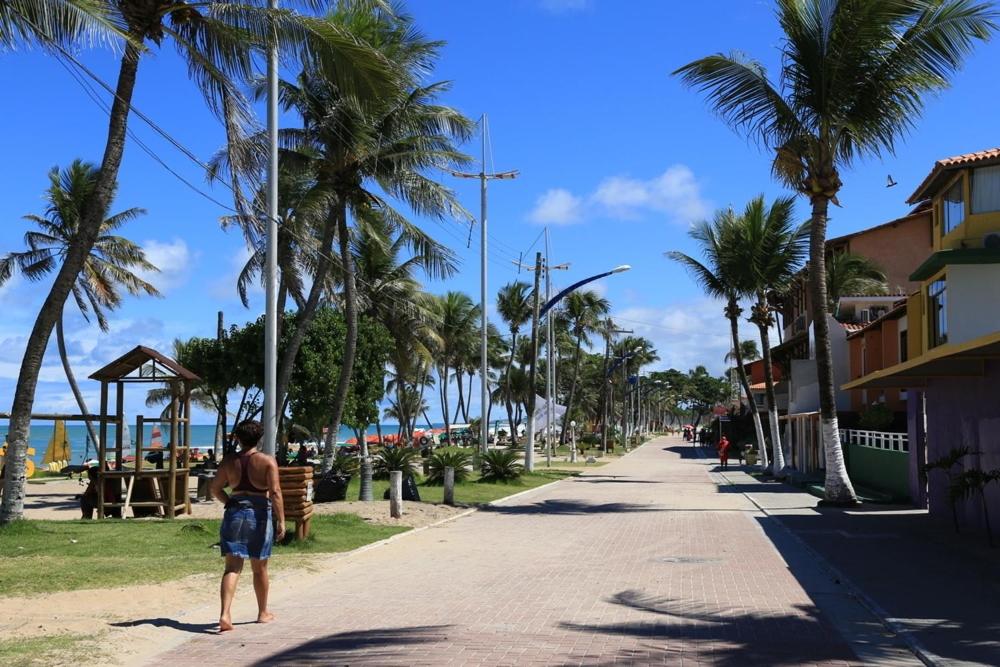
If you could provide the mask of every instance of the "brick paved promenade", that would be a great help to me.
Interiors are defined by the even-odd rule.
[[[242,625],[226,636],[200,635],[153,661],[171,666],[236,664],[263,665],[454,664],[458,665],[755,664],[859,664],[858,643],[870,647],[883,630],[830,591],[832,616],[815,606],[827,596],[824,585],[803,559],[764,532],[758,507],[739,489],[718,487],[713,462],[695,457],[692,448],[675,439],[660,438],[613,463],[519,497],[508,502],[343,559],[305,597],[276,594],[273,608],[279,620],[268,626]],[[249,577],[241,583],[240,598],[252,598]],[[852,635],[850,628],[874,628],[872,636]]]

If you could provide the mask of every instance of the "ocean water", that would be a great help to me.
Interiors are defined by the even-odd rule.
[[[85,425],[80,422],[66,425],[66,430],[72,453],[71,464],[81,464],[85,461],[96,457],[96,449],[93,442],[89,442],[88,433]],[[29,446],[35,449],[35,454],[31,456],[37,465],[41,462],[53,434],[54,426],[50,423],[33,425],[30,431]],[[191,447],[212,448],[215,440],[215,425],[193,425],[191,427]],[[340,428],[338,441],[342,442],[355,436],[354,431],[345,426]],[[170,425],[161,425],[162,441],[165,447],[170,441]],[[382,425],[383,435],[395,434],[398,430],[398,425]],[[107,438],[109,445],[115,442],[116,435],[114,426],[109,425]],[[144,448],[149,446],[151,427],[147,424],[144,435]],[[4,422],[0,427],[0,445],[4,441],[8,428]],[[129,433],[131,442],[137,437],[132,426]],[[374,425],[367,430],[369,435],[377,433]]]

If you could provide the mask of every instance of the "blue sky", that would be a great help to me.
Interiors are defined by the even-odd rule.
[[[571,270],[554,275],[557,286],[626,262],[634,269],[599,283],[621,324],[657,342],[662,366],[689,367],[700,363],[721,372],[729,335],[718,304],[705,300],[684,273],[662,257],[665,250],[693,250],[685,234],[689,224],[730,203],[739,206],[758,192],[777,197],[783,190],[770,179],[769,156],[718,122],[698,95],[682,88],[669,72],[692,59],[718,51],[743,50],[776,70],[779,37],[771,3],[753,0],[720,0],[699,3],[593,0],[510,0],[490,3],[411,0],[407,6],[427,36],[448,41],[434,79],[455,82],[445,101],[474,118],[488,112],[492,134],[492,165],[498,170],[519,169],[519,179],[493,184],[490,193],[490,293],[519,276],[513,263],[549,225],[554,263],[571,262]],[[141,244],[164,272],[152,279],[166,295],[161,299],[128,299],[112,319],[112,332],[103,335],[68,307],[69,351],[81,377],[139,343],[168,350],[172,338],[213,334],[218,309],[230,323],[257,318],[262,306],[257,294],[249,311],[240,306],[234,280],[246,252],[238,235],[221,231],[218,220],[227,211],[183,184],[130,142],[126,151],[116,209],[139,206],[149,211],[124,233]],[[99,162],[108,119],[56,60],[38,51],[0,52],[0,87],[8,96],[3,112],[0,251],[21,248],[26,213],[41,213],[47,170],[80,157]],[[939,158],[997,146],[995,114],[1000,98],[995,82],[1000,42],[980,47],[950,90],[928,101],[925,115],[893,156],[861,164],[843,175],[842,208],[832,210],[831,236],[865,228],[907,213],[905,199]],[[141,61],[135,104],[204,160],[222,145],[223,135],[172,51],[165,49]],[[0,290],[0,397],[11,399],[25,340],[47,285],[15,280]],[[456,223],[427,222],[427,228],[461,255],[463,268],[453,280],[427,284],[430,291],[465,290],[479,299],[478,244],[466,249],[468,228]],[[226,204],[226,189],[206,185],[200,170],[133,116],[131,127],[171,168]],[[37,395],[37,410],[75,410],[53,347],[47,357]],[[82,50],[80,58],[104,78],[113,82],[118,60],[109,50]],[[466,207],[478,213],[478,184],[453,181]],[[142,410],[140,396],[129,398],[129,415]],[[96,408],[96,387],[85,382],[84,391]],[[891,174],[900,186],[885,188],[886,174]]]

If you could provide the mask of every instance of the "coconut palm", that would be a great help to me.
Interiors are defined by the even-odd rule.
[[[39,229],[25,233],[26,251],[8,253],[0,261],[0,286],[19,270],[28,280],[37,281],[57,270],[75,240],[81,220],[81,216],[97,182],[98,170],[94,165],[76,159],[67,169],[53,168],[48,175],[50,184],[45,196],[47,206],[45,216],[25,215],[25,219],[34,223]],[[142,208],[131,208],[104,218],[100,232],[71,290],[75,302],[81,314],[88,323],[93,316],[102,332],[108,332],[107,311],[116,309],[122,302],[122,288],[130,294],[159,296],[157,289],[134,272],[155,272],[159,270],[147,260],[143,249],[126,238],[112,234],[121,226],[145,213]],[[63,311],[55,324],[58,350],[64,371],[74,397],[83,415],[90,414],[71,367],[65,343]],[[96,430],[90,419],[85,422],[94,445],[99,442]]]
[[[582,358],[582,343],[590,344],[590,335],[598,332],[603,317],[607,315],[610,309],[610,302],[592,290],[584,290],[571,292],[565,299],[563,306],[558,315],[565,323],[573,340],[572,378],[566,404],[566,417],[563,421],[560,437],[560,446],[565,444],[568,431],[568,422],[574,408]]]
[[[479,309],[466,294],[456,291],[450,291],[435,300],[436,331],[441,344],[436,353],[436,360],[439,382],[439,390],[446,436],[451,437],[450,427],[452,422],[449,412],[449,403],[448,399],[451,374],[457,364],[461,363],[471,342],[479,340],[478,327]]]
[[[834,312],[841,296],[852,295],[876,296],[889,294],[889,289],[885,274],[875,262],[863,256],[848,252],[833,253],[826,263],[828,308]]]
[[[786,474],[775,393],[769,332],[775,321],[771,295],[787,291],[801,267],[807,249],[809,225],[794,225],[794,200],[790,198],[779,198],[768,207],[762,195],[751,200],[738,218],[731,249],[733,266],[740,272],[745,295],[754,300],[749,321],[757,326],[760,336],[768,414],[773,455],[773,472],[780,477]]]
[[[511,383],[511,371],[518,347],[518,337],[520,330],[530,319],[532,314],[531,287],[527,282],[513,281],[503,286],[498,293],[496,304],[497,311],[507,326],[510,333],[509,354],[503,374],[504,392],[504,401],[511,430],[512,444],[517,445],[517,436],[514,418],[514,404]]]
[[[251,2],[128,0],[117,0],[99,5],[107,11],[108,20],[126,34],[112,103],[105,147],[93,191],[84,208],[73,243],[69,245],[38,314],[27,341],[12,404],[5,490],[0,508],[0,525],[20,518],[23,513],[25,466],[31,410],[43,356],[53,329],[99,235],[113,197],[124,152],[127,127],[141,59],[171,43],[184,59],[190,79],[197,85],[210,109],[223,121],[229,136],[240,136],[252,118],[252,110],[241,92],[239,84],[254,77],[260,56],[272,47],[295,47],[296,51],[320,58],[327,72],[336,72],[339,84],[360,94],[394,79],[386,59],[335,23],[300,16],[287,9],[273,10]],[[37,0],[34,6],[54,8],[56,0]],[[16,9],[12,0],[3,2],[4,10]],[[233,165],[244,161],[249,155],[234,156]],[[5,10],[0,21],[10,22],[11,13]],[[28,0],[17,0],[17,5],[27,8]]]
[[[923,108],[924,97],[947,87],[949,76],[959,69],[978,41],[987,40],[995,29],[996,11],[990,4],[963,0],[778,0],[778,20],[784,36],[781,48],[782,71],[777,83],[770,81],[762,65],[739,54],[716,54],[692,62],[676,70],[685,83],[705,93],[715,111],[732,127],[746,133],[774,152],[773,173],[783,182],[809,199],[812,208],[810,246],[810,304],[814,333],[822,428],[826,455],[825,500],[851,504],[858,502],[847,474],[839,438],[828,318],[828,299],[824,255],[829,203],[836,203],[841,184],[840,172],[860,158],[893,152],[897,140],[914,125]]]
[[[731,350],[741,385],[745,394],[753,422],[757,448],[761,453],[761,463],[766,468],[768,464],[766,442],[758,408],[745,371],[743,351],[739,336],[739,321],[743,311],[739,300],[747,290],[744,280],[744,271],[734,251],[737,216],[731,208],[717,212],[712,221],[704,221],[692,227],[689,234],[699,245],[704,262],[678,251],[667,252],[667,257],[683,265],[695,280],[708,295],[725,300],[724,315],[729,320],[732,345]]]

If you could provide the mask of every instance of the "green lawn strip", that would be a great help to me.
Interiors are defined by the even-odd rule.
[[[21,596],[37,593],[148,584],[174,580],[195,574],[214,572],[221,569],[219,550],[211,546],[218,542],[219,520],[151,521],[109,521],[20,521],[0,529],[0,589],[4,596]],[[303,553],[330,553],[347,551],[394,535],[409,528],[369,524],[353,514],[314,516],[311,537],[305,542],[275,547],[272,560],[277,567],[296,564]]]
[[[27,667],[45,666],[58,662],[85,664],[97,657],[93,653],[95,637],[86,635],[76,635],[63,634],[26,638],[10,638],[0,639],[0,665],[15,665]]]
[[[578,475],[577,471],[561,470],[554,468],[548,470],[536,468],[535,472],[523,474],[520,479],[507,483],[498,482],[488,483],[478,481],[479,473],[472,473],[470,480],[455,486],[455,503],[467,505],[481,505],[570,476]],[[422,502],[439,504],[443,502],[443,486],[427,486],[418,481],[418,489]],[[389,486],[388,480],[373,480],[373,494],[375,499],[381,499]],[[360,489],[360,481],[356,475],[352,480],[347,491],[347,500],[357,500]]]

